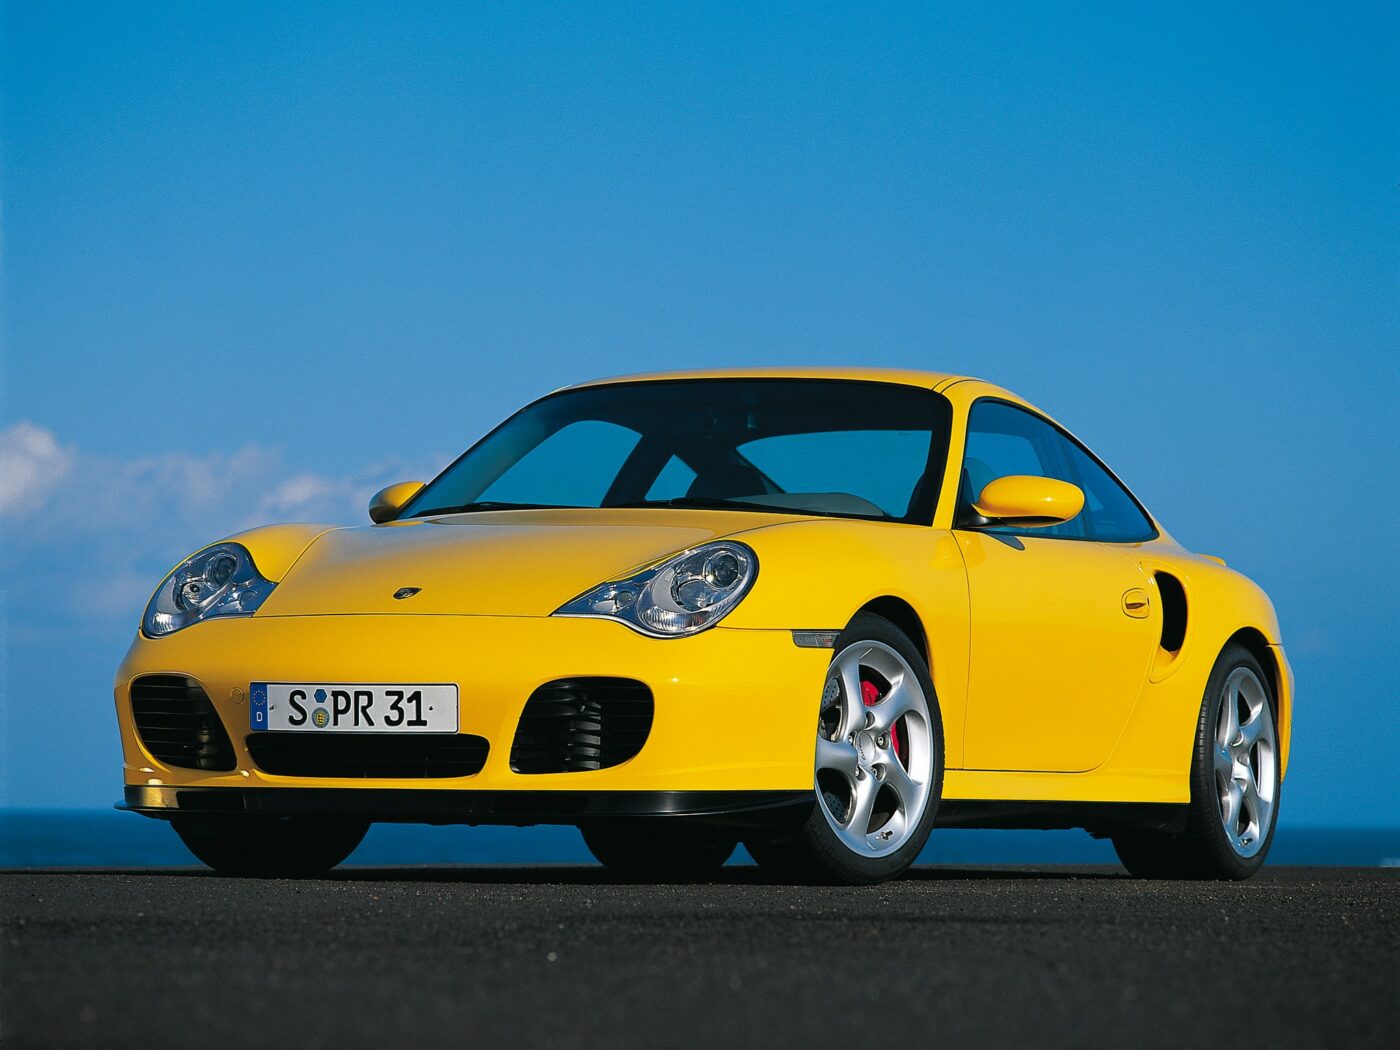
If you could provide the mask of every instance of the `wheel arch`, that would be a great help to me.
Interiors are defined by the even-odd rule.
[[[1230,636],[1226,643],[1227,647],[1232,644],[1239,644],[1254,655],[1270,678],[1270,685],[1277,701],[1281,704],[1280,672],[1269,642],[1263,632],[1253,627],[1243,627]]]
[[[922,620],[916,610],[905,600],[893,595],[884,595],[866,602],[857,610],[855,615],[865,612],[874,614],[888,620],[901,630],[915,646],[931,672],[932,668],[927,637]]]
[[[1237,644],[1244,648],[1256,658],[1269,680],[1269,686],[1277,706],[1276,719],[1280,742],[1280,780],[1286,771],[1290,739],[1291,715],[1291,688],[1276,647],[1259,628],[1247,626],[1239,629],[1228,638],[1222,650],[1232,644]]]

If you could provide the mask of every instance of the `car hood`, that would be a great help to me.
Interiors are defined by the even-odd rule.
[[[789,515],[649,508],[637,510],[578,509],[480,512],[329,531],[316,538],[289,570],[258,612],[259,617],[343,614],[455,614],[545,616],[588,589],[677,552],[717,538],[799,519]],[[416,594],[398,600],[393,596],[403,588],[419,588]]]

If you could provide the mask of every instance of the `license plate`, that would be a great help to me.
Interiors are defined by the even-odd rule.
[[[455,733],[458,728],[458,690],[455,684],[254,683],[250,684],[250,729],[257,731],[286,731],[376,733]]]

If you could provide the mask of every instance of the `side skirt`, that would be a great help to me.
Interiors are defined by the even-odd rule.
[[[1189,806],[1183,803],[1129,803],[955,800],[944,799],[939,806],[935,826],[950,827],[1041,830],[1083,829],[1098,837],[1125,831],[1152,831],[1175,834],[1185,830]]]

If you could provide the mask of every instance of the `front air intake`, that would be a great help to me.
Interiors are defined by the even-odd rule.
[[[181,675],[148,675],[135,680],[131,687],[131,701],[134,725],[142,744],[156,761],[166,766],[214,771],[232,771],[236,764],[231,741],[207,694],[196,680]]]
[[[478,774],[485,763],[489,748],[486,738],[468,734],[407,734],[403,735],[332,733],[322,734],[310,731],[256,732],[245,738],[249,755],[260,770],[268,774],[311,778],[406,779],[460,778]]]
[[[515,773],[538,774],[594,770],[615,766],[638,755],[648,736],[653,720],[653,697],[647,685],[631,679],[591,677],[555,680],[540,687],[530,697],[523,710],[511,750],[510,765]]]

